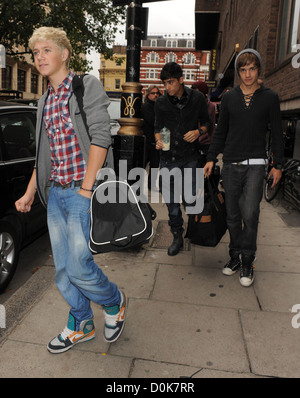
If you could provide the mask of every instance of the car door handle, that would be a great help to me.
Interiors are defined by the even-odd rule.
[[[25,176],[18,176],[20,177],[15,177],[11,178],[12,183],[13,182],[18,181],[16,182],[21,181],[25,181]]]

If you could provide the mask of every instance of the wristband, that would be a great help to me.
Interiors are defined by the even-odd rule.
[[[80,189],[84,191],[91,192],[93,192],[93,189],[86,189],[81,186]]]

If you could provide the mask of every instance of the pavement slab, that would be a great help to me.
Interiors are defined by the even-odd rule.
[[[299,359],[300,355],[299,334],[299,329],[293,329],[291,322],[293,314],[274,312],[259,312],[247,311],[241,310],[241,320],[244,332],[246,346],[249,357],[250,365],[252,373],[259,375],[263,375],[272,377],[291,378],[300,378]]]
[[[138,300],[132,299],[129,304],[127,326],[119,340],[110,347],[109,353],[113,355],[137,358],[159,362],[186,365],[194,367],[211,367],[215,369],[226,369],[233,372],[249,372],[249,365],[242,334],[238,311],[228,309],[187,304],[166,302],[153,300]],[[231,344],[224,344],[224,341],[231,341]]]

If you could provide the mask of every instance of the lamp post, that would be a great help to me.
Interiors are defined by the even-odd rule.
[[[119,160],[127,160],[127,172],[136,167],[145,167],[145,138],[141,129],[143,121],[141,118],[142,92],[142,86],[139,82],[140,68],[140,52],[141,48],[142,20],[141,16],[142,10],[142,0],[134,0],[129,3],[127,11],[127,22],[126,26],[127,30],[126,34],[127,38],[126,78],[126,82],[122,85],[121,106],[121,118],[118,120],[121,126],[116,136],[113,137],[115,172],[119,176]]]
[[[141,42],[144,33],[147,29],[147,10],[142,7],[143,3],[158,1],[166,1],[164,0],[113,0],[113,4],[116,6],[128,5],[127,12],[126,32],[127,44],[126,75],[126,82],[122,85],[121,106],[121,117],[119,120],[120,128],[116,136],[113,137],[114,161],[116,175],[119,175],[119,160],[127,160],[127,172],[136,167],[145,167],[145,138],[141,129],[143,121],[141,118],[142,92],[142,86],[139,82]]]

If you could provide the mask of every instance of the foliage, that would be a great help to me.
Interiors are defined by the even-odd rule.
[[[35,0],[0,0],[0,32],[1,42],[6,48],[7,53],[20,58],[22,54],[30,52],[28,46],[28,41],[34,30],[41,26],[51,26],[63,28],[66,32],[72,45],[73,51],[71,62],[71,67],[78,71],[90,70],[89,69],[87,60],[82,59],[80,55],[88,53],[93,49],[102,54],[107,58],[112,55],[112,45],[119,26],[125,19],[125,7],[114,7],[111,0],[43,0],[39,1]],[[17,46],[24,46],[24,51],[17,50]]]

